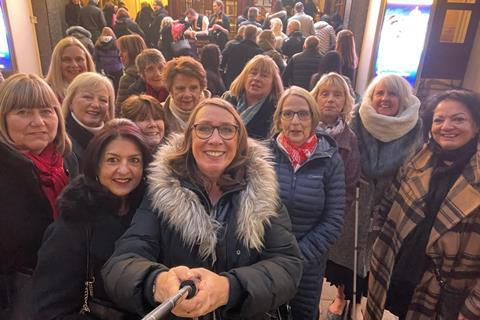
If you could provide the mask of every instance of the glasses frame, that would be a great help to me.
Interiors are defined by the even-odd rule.
[[[309,109],[308,113],[308,117],[306,118],[301,117],[299,113],[302,112],[304,112],[304,110],[299,111],[283,110],[282,109],[281,115],[282,119],[290,121],[294,119],[295,115],[297,116],[299,120],[304,121],[310,120],[312,117],[312,113]],[[291,118],[285,116],[284,113],[285,111],[292,112],[293,114]]]
[[[204,140],[210,139],[216,129],[217,131],[219,136],[224,140],[228,141],[234,139],[237,134],[238,134],[239,128],[237,125],[231,124],[227,124],[216,126],[205,124],[197,123],[192,126],[192,128],[195,132],[196,135],[199,139]],[[207,137],[200,137],[197,131],[197,126],[199,126],[200,125],[207,125],[213,128],[213,129],[209,136]],[[235,132],[233,136],[230,138],[225,138],[221,133],[219,129],[219,128],[223,126],[232,126],[235,128]]]

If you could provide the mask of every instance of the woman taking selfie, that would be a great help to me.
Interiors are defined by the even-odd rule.
[[[268,160],[268,150],[252,140],[248,140],[246,130],[239,115],[230,104],[220,98],[204,99],[194,110],[188,122],[185,137],[179,136],[173,138],[157,152],[148,177],[148,195],[134,217],[131,227],[117,243],[115,252],[102,271],[107,291],[117,304],[139,314],[145,313],[178,291],[180,282],[192,278],[199,292],[191,299],[181,301],[172,311],[175,316],[191,318],[207,315],[207,319],[256,319],[275,309],[293,297],[301,275],[302,263],[296,240],[289,230],[288,216],[279,199],[275,173]]]

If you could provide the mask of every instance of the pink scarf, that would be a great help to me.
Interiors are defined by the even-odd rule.
[[[280,144],[280,146],[284,148],[287,153],[292,166],[295,171],[308,159],[315,150],[317,145],[318,140],[316,135],[312,134],[302,145],[298,146],[293,144],[281,133],[280,133],[276,141]]]

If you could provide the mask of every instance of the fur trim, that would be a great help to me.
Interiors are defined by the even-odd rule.
[[[152,208],[159,216],[165,222],[181,235],[183,242],[191,248],[195,245],[199,245],[199,256],[205,260],[210,257],[215,261],[215,249],[217,242],[217,233],[221,225],[207,212],[201,202],[199,197],[194,191],[181,186],[181,182],[178,177],[174,175],[171,168],[165,159],[165,155],[171,154],[181,143],[184,135],[171,135],[167,144],[161,147],[150,167],[150,173],[148,177],[148,194],[151,199]],[[279,204],[278,185],[275,172],[271,162],[272,158],[268,148],[253,140],[249,140],[249,159],[246,172],[246,187],[240,191],[239,199],[240,209],[237,215],[236,236],[247,248],[259,251],[263,248],[263,240],[265,229],[270,223],[270,219],[277,214]]]

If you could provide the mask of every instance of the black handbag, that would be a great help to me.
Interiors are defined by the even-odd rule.
[[[179,39],[179,40],[172,42],[171,45],[172,51],[175,56],[178,56],[190,51],[192,49],[190,43],[187,39]]]
[[[93,268],[94,268],[91,262],[91,257],[92,237],[91,227],[86,228],[87,243],[86,266],[86,274],[84,294],[84,301],[79,314],[87,314],[99,320],[126,320],[126,314],[123,312],[115,308],[112,303],[94,297],[94,286],[95,280]]]

